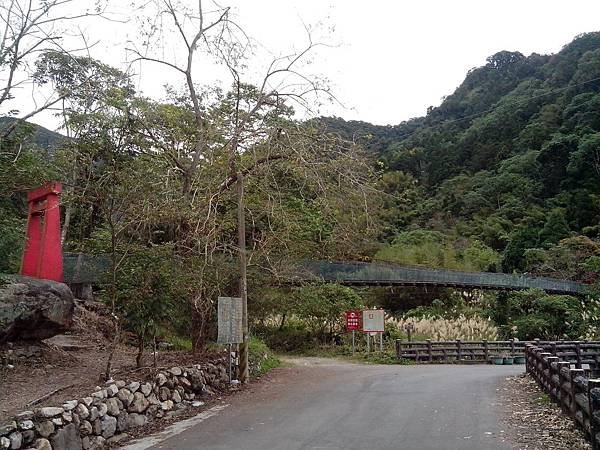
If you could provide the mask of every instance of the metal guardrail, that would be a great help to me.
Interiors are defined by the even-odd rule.
[[[522,275],[515,275],[500,273],[476,272],[468,272],[438,269],[430,269],[407,267],[383,263],[343,262],[310,261],[302,263],[301,267],[308,273],[327,281],[348,285],[399,285],[455,287],[468,289],[511,290],[521,290],[534,288],[543,290],[549,293],[573,295],[583,295],[585,291],[585,285],[572,281]]]

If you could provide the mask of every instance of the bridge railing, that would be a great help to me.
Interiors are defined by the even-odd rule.
[[[303,263],[302,267],[310,273],[327,281],[332,281],[345,284],[366,285],[381,284],[388,285],[430,285],[487,289],[505,289],[509,290],[537,288],[547,292],[578,295],[582,293],[584,288],[580,283],[543,277],[534,277],[522,275],[482,272],[467,272],[443,269],[430,269],[411,267],[405,267],[387,263],[308,261]]]
[[[515,356],[523,356],[527,345],[532,344],[566,360],[571,361],[580,369],[585,365],[596,367],[598,356],[600,356],[600,343],[583,341],[543,341],[539,340],[529,341],[521,341],[514,339],[500,341],[465,341],[461,340],[443,341],[426,340],[422,341],[410,341],[396,340],[396,355],[398,359],[408,359],[420,363],[477,362],[488,362],[491,357],[504,355]]]
[[[563,412],[570,416],[582,430],[590,441],[594,450],[600,449],[600,379],[595,379],[599,374],[600,342],[580,344],[574,356],[571,348],[554,343],[551,347],[555,352],[549,351],[547,346],[539,346],[535,344],[527,344],[525,348],[526,370],[531,375],[554,402],[561,406]]]

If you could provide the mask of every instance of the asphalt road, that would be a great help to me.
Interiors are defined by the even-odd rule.
[[[160,442],[142,442],[132,449],[241,449],[245,450],[348,449],[374,450],[387,449],[423,450],[430,449],[482,450],[487,449],[512,449],[499,419],[498,386],[505,377],[523,372],[524,366],[463,365],[377,366],[358,365],[315,359],[297,360],[301,367],[287,369],[246,392],[228,398],[218,411],[176,435],[168,437]]]

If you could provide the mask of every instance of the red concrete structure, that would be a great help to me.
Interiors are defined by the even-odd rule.
[[[60,195],[62,191],[61,183],[54,182],[34,190],[28,193],[28,200],[29,210],[27,232],[27,238],[21,266],[21,274],[32,277],[63,282],[63,261],[61,239],[60,216]]]

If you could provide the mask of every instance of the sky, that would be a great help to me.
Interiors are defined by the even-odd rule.
[[[310,63],[302,66],[308,75],[326,76],[338,102],[320,107],[311,114],[335,115],[350,120],[361,120],[379,124],[397,124],[412,117],[424,115],[428,107],[439,105],[443,96],[451,94],[462,81],[469,69],[485,64],[487,57],[501,50],[519,51],[526,55],[555,53],[580,33],[600,30],[600,2],[591,0],[506,0],[493,2],[480,0],[395,0],[301,0],[218,0],[221,6],[231,6],[236,21],[252,39],[257,53],[248,60],[247,80],[257,82],[273,57],[301,49],[307,42],[307,27],[316,42],[328,44],[311,53]],[[119,68],[129,67],[133,55],[125,50],[140,41],[139,22],[135,16],[124,23],[96,20],[81,27],[97,43],[92,49],[93,56]],[[131,66],[138,89],[146,95],[159,99],[164,96],[164,84],[182,86],[183,81],[178,73],[150,64]],[[201,59],[197,63],[198,82],[209,85],[228,84],[230,80],[221,68],[210,67]],[[179,58],[176,36],[167,34],[161,54]],[[48,114],[36,117],[35,122],[56,129],[56,121]],[[115,12],[126,18],[129,11],[116,5]],[[150,11],[142,10],[136,14],[138,19]]]

